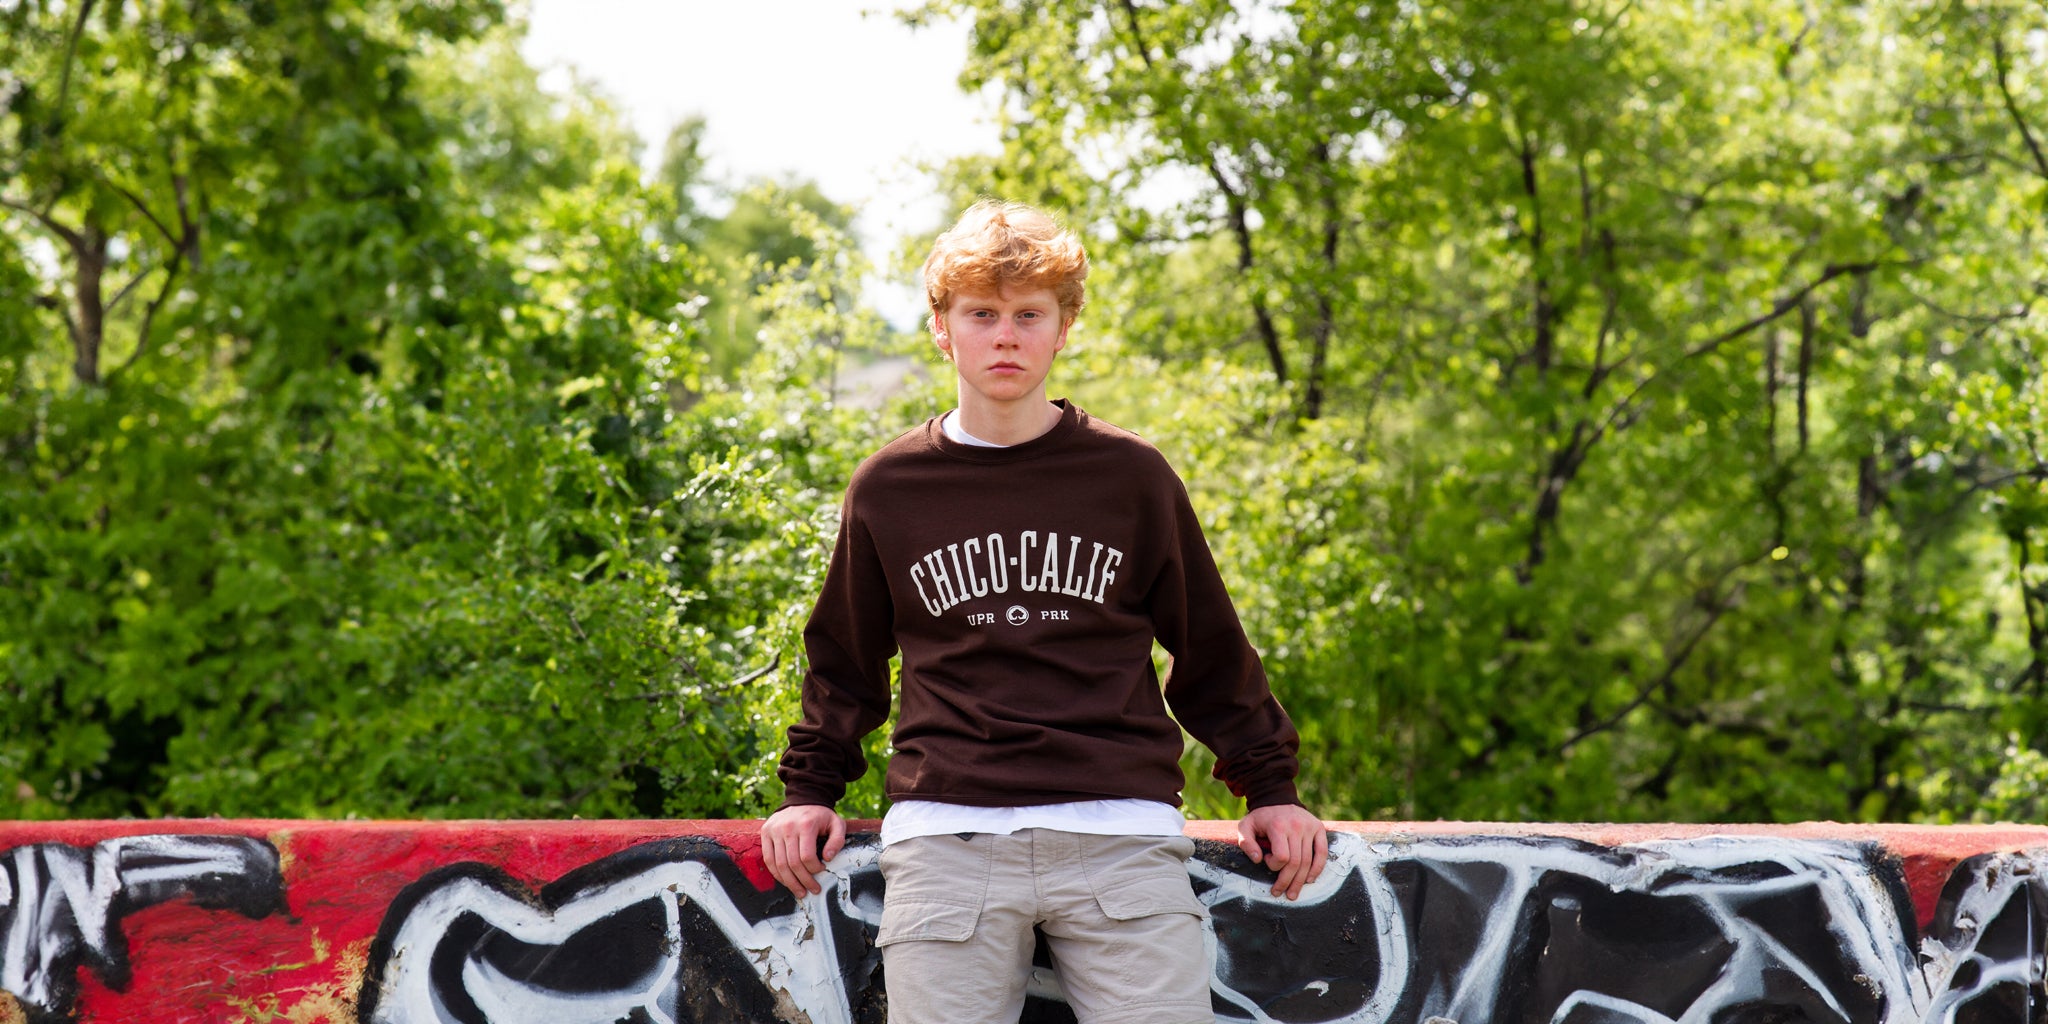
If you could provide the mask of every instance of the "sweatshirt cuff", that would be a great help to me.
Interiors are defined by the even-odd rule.
[[[1245,794],[1247,811],[1263,807],[1288,804],[1305,806],[1299,797],[1296,787],[1292,779],[1284,779],[1262,784],[1256,791],[1250,791]]]
[[[831,808],[835,806],[839,797],[843,795],[843,790],[836,794],[825,788],[795,785],[786,785],[783,799],[778,809],[795,806],[822,806]]]

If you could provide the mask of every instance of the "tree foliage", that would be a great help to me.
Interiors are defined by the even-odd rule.
[[[1239,0],[1184,3],[964,0],[931,3],[911,17],[968,16],[975,46],[962,83],[1006,96],[1005,154],[955,168],[962,190],[1006,191],[1075,211],[1096,229],[1104,280],[1091,314],[1115,360],[1143,363],[1143,394],[1110,384],[1129,421],[1193,463],[1258,643],[1308,739],[1309,791],[1324,814],[1372,817],[1931,820],[2036,813],[2011,772],[2038,774],[2043,647],[2040,295],[2042,15],[2020,5],[1544,2],[1342,6]],[[1262,383],[1218,391],[1225,371]]]
[[[1005,152],[955,164],[942,187],[1044,202],[1085,229],[1098,270],[1055,387],[1159,444],[1187,476],[1253,638],[1304,734],[1305,794],[1325,817],[1932,821],[2039,817],[2048,758],[2048,427],[2039,235],[2048,187],[2048,14],[2029,6],[1904,0],[1851,4],[1589,0],[1340,5],[1267,0],[934,0],[906,17],[971,19],[965,86],[1003,96]],[[775,803],[772,772],[802,666],[799,640],[846,478],[863,454],[949,400],[941,369],[880,411],[842,408],[838,378],[851,359],[913,349],[864,306],[847,210],[800,181],[733,190],[707,180],[702,120],[681,124],[644,175],[635,138],[600,95],[544,89],[493,0],[338,0],[308,5],[25,0],[0,15],[0,815],[753,815]],[[1189,805],[1205,816],[1235,811],[1191,749]],[[872,815],[885,803],[871,773],[843,808]]]
[[[665,189],[641,181],[635,141],[601,98],[544,93],[493,4],[21,4],[6,9],[0,134],[0,381],[0,686],[0,812],[16,816],[165,814],[563,816],[760,813],[779,723],[770,720],[796,664],[783,632],[763,632],[809,583],[810,547],[778,548],[831,506],[813,501],[764,517],[759,486],[805,494],[813,425],[787,437],[793,404],[814,392],[793,383],[770,405],[698,372],[705,260],[665,238],[678,212]],[[847,241],[814,224],[807,295],[840,287]],[[790,383],[821,354],[785,341],[757,374]]]

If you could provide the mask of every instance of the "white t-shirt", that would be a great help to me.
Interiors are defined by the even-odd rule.
[[[883,818],[881,839],[884,846],[922,836],[966,833],[1008,834],[1021,829],[1036,828],[1095,835],[1149,835],[1176,836],[1184,833],[1185,819],[1177,808],[1158,801],[1139,799],[1107,799],[1012,807],[987,807],[918,800],[895,802]],[[986,447],[1002,447],[975,437],[960,427],[956,410],[945,414],[940,426],[948,438],[958,443]]]
[[[918,800],[893,803],[883,819],[881,837],[884,847],[914,837],[967,833],[1008,834],[1028,827],[1083,834],[1177,836],[1184,833],[1185,819],[1177,808],[1160,802],[1142,799],[1106,799],[1014,807],[986,807]]]

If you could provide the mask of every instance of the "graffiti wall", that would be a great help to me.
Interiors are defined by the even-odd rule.
[[[883,899],[874,834],[860,833],[833,865],[824,893],[799,900],[772,885],[761,865],[755,822],[330,823],[218,821],[0,823],[0,1023],[191,1021],[381,1024],[785,1022],[882,1024],[887,982],[873,939]],[[2048,1024],[2043,945],[2048,943],[2048,828],[1553,826],[1333,824],[1331,867],[1296,903],[1269,896],[1270,877],[1235,850],[1226,824],[1197,823],[1190,882],[1205,907],[1214,1014],[1219,1021],[1612,1024]],[[1053,962],[1041,952],[1029,979],[1025,1021],[1070,1021]]]

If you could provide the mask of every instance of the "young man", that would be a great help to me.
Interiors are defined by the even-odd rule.
[[[1193,849],[1179,811],[1181,726],[1217,753],[1216,773],[1250,808],[1238,829],[1245,854],[1277,871],[1273,892],[1293,899],[1324,867],[1327,835],[1295,795],[1297,733],[1274,698],[1231,605],[1180,480],[1149,443],[1046,395],[1046,376],[1083,304],[1087,259],[1079,240],[1032,207],[983,200],[939,238],[924,268],[935,343],[956,368],[959,408],[895,439],[858,468],[848,488],[838,542],[805,636],[809,666],[798,723],[780,767],[786,801],[761,830],[767,869],[798,896],[821,891],[815,876],[843,846],[846,824],[831,808],[866,767],[859,741],[889,715],[891,655],[902,652],[901,704],[885,786],[892,805],[883,823],[885,903],[880,932],[892,1024],[1017,1021],[1038,926],[1046,934],[1066,997],[1082,1024],[1213,1020],[1200,915],[1184,866]],[[1175,659],[1162,695],[1150,656],[1155,637]]]

